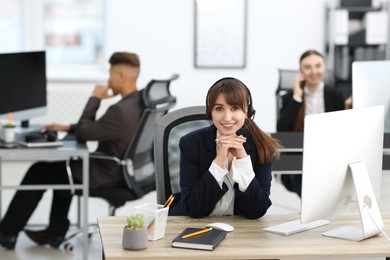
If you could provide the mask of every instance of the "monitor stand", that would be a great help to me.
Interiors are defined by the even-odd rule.
[[[352,175],[355,186],[356,193],[360,215],[361,221],[361,228],[347,227],[342,227],[323,233],[324,236],[326,236],[338,238],[355,241],[360,241],[379,234],[384,226],[380,211],[377,202],[370,180],[366,166],[362,161],[348,164],[349,171],[353,174]]]
[[[301,223],[300,219],[296,219],[296,220],[291,221],[276,225],[269,227],[263,228],[264,231],[266,231],[286,236],[301,232],[318,227],[329,224],[329,220],[318,220],[306,223],[305,224]]]

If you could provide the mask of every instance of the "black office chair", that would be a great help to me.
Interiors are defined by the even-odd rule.
[[[89,157],[95,159],[112,160],[117,162],[118,166],[122,168],[126,184],[123,188],[117,187],[115,188],[90,190],[90,197],[100,197],[106,200],[110,206],[109,215],[115,215],[116,208],[122,206],[128,201],[139,199],[149,192],[155,189],[154,165],[153,158],[153,145],[154,129],[159,119],[165,115],[176,103],[176,98],[171,95],[169,88],[171,82],[179,77],[176,73],[168,79],[164,80],[158,80],[154,79],[149,82],[143,91],[143,98],[146,108],[142,115],[136,131],[125,152],[122,158],[118,158],[108,155],[93,153]]]
[[[189,107],[183,108],[170,112],[160,119],[155,130],[154,145],[155,170],[157,201],[157,203],[164,204],[165,202],[171,194],[175,194],[175,199],[171,207],[172,207],[180,200],[179,169],[180,156],[179,145],[179,141],[182,136],[192,131],[206,126],[210,126],[210,122],[206,116],[206,106],[193,106]]]
[[[280,110],[282,107],[282,97],[289,91],[293,89],[293,84],[296,74],[297,76],[298,70],[282,69],[278,69],[279,80],[275,95],[276,95],[276,110],[277,120],[279,119],[280,115]],[[336,86],[335,85],[335,78],[334,74],[332,70],[327,69],[325,74],[324,77],[324,82],[327,86],[332,87]]]
[[[175,97],[171,95],[169,87],[171,82],[179,78],[179,74],[173,74],[169,79],[163,80],[152,79],[147,85],[144,90],[143,97],[145,105],[150,108],[156,108],[160,107],[174,103],[176,103],[176,99]]]
[[[123,186],[119,187],[90,189],[89,196],[104,199],[109,205],[108,215],[113,216],[117,208],[122,207],[126,202],[135,200],[141,198],[146,194],[156,189],[153,152],[153,144],[154,130],[157,123],[176,103],[176,98],[172,96],[169,90],[170,83],[180,77],[175,73],[171,78],[164,80],[151,80],[147,85],[143,91],[143,99],[146,107],[141,117],[135,133],[128,145],[122,158],[115,157],[110,155],[96,152],[90,154],[90,159],[115,161],[122,170],[125,182]],[[72,239],[82,236],[82,233],[78,232],[65,239],[64,246],[66,251],[72,251],[72,245],[68,242]],[[78,208],[78,223],[80,223],[80,205]],[[75,193],[81,196],[83,192],[79,190]],[[97,229],[91,229],[92,234]]]

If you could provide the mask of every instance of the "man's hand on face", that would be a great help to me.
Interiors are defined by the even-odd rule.
[[[96,97],[100,99],[104,99],[109,98],[113,96],[111,93],[110,88],[108,86],[100,85],[96,85],[94,90],[93,91],[92,96]]]

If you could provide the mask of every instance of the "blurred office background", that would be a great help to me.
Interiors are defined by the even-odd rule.
[[[325,52],[326,6],[338,6],[338,0],[302,0],[290,1],[286,0],[264,1],[247,0],[246,16],[245,68],[198,68],[194,66],[195,30],[195,5],[193,0],[110,0],[70,0],[66,1],[54,0],[0,0],[0,33],[5,36],[0,44],[0,52],[23,51],[45,49],[48,54],[48,93],[66,91],[62,98],[77,91],[84,92],[84,96],[76,95],[77,99],[71,102],[81,102],[80,106],[64,103],[64,110],[74,109],[71,113],[62,113],[57,108],[50,111],[47,118],[42,118],[39,122],[52,121],[73,121],[77,119],[85,100],[95,83],[106,81],[108,68],[107,59],[115,51],[125,50],[139,53],[142,64],[142,70],[139,81],[139,88],[143,88],[151,78],[163,78],[175,73],[181,74],[179,80],[171,87],[178,99],[177,108],[186,106],[203,104],[206,91],[213,82],[224,76],[234,76],[244,81],[251,90],[257,112],[256,120],[264,130],[271,132],[276,130],[274,93],[278,82],[277,68],[297,69],[299,56],[305,49],[312,48]]]
[[[329,30],[337,34],[345,27],[342,23],[331,25],[328,10],[340,6],[340,0],[302,0],[290,1],[286,0],[264,1],[247,0],[247,7],[243,14],[239,8],[236,14],[243,16],[245,24],[245,33],[238,36],[243,38],[242,49],[244,60],[243,67],[230,68],[216,67],[195,67],[195,0],[110,0],[64,0],[0,0],[0,32],[4,37],[0,44],[0,52],[13,52],[45,49],[47,53],[48,69],[49,115],[34,122],[43,123],[54,121],[73,122],[77,119],[93,85],[107,80],[108,58],[113,52],[125,50],[139,53],[142,64],[142,70],[139,81],[139,88],[143,88],[151,78],[165,78],[176,72],[180,74],[179,80],[171,87],[178,100],[176,108],[204,103],[204,95],[211,84],[221,77],[230,76],[240,78],[251,90],[257,112],[255,120],[265,131],[272,132],[276,130],[275,92],[278,81],[278,69],[298,69],[298,60],[301,53],[309,48],[316,49],[324,53],[329,52]],[[387,0],[371,0],[371,6],[383,6],[387,4]],[[220,10],[213,10],[210,14],[220,19],[226,7]],[[354,20],[347,25],[352,30],[359,27]],[[358,49],[356,53],[358,57],[365,55],[363,49]],[[53,102],[60,92],[62,102]],[[328,65],[335,68],[333,55]],[[234,31],[232,22],[226,30]],[[382,26],[377,25],[381,28],[388,28],[387,23]],[[235,0],[222,2],[235,4]],[[346,73],[336,68],[338,73]],[[68,99],[73,105],[69,106]]]
[[[327,15],[327,8],[334,8],[341,3],[337,0],[277,0],[269,1],[247,0],[247,7],[244,14],[246,27],[243,46],[244,66],[224,68],[220,67],[195,67],[195,0],[8,0],[0,0],[0,53],[39,50],[47,50],[47,59],[48,99],[49,111],[46,116],[34,119],[32,123],[44,124],[52,122],[71,123],[76,121],[95,84],[106,82],[108,75],[108,58],[114,51],[129,51],[139,54],[141,61],[141,71],[138,88],[143,88],[151,78],[165,78],[174,73],[180,74],[180,78],[172,84],[171,91],[177,98],[177,104],[174,109],[195,105],[204,105],[204,99],[208,89],[217,79],[227,76],[240,78],[251,90],[254,106],[257,110],[255,121],[267,132],[276,132],[276,105],[275,92],[278,82],[278,69],[298,69],[299,56],[307,49],[316,49],[324,53],[327,48],[329,21]],[[18,184],[30,163],[9,163],[2,165],[2,182]],[[274,203],[281,206],[281,213],[285,207],[288,212],[299,210],[299,201],[295,195],[287,192],[281,187],[276,186],[276,191],[286,192]],[[31,225],[47,223],[51,195],[49,191],[30,221]],[[106,204],[96,200],[91,200],[90,221],[94,222],[97,216],[106,214]],[[6,210],[13,191],[2,191],[2,213]],[[384,6],[388,1],[372,0],[372,6]],[[131,206],[118,210],[118,215],[127,215]],[[101,112],[111,103],[118,99],[104,101]],[[72,207],[70,218],[75,221],[75,207]],[[153,199],[153,193],[146,198]]]

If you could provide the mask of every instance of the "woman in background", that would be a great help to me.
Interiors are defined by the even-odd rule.
[[[299,73],[297,74],[293,83],[293,90],[282,97],[282,107],[280,113],[280,117],[277,123],[277,132],[303,132],[304,128],[304,118],[306,115],[341,110],[351,107],[351,97],[345,101],[342,93],[332,86],[326,85],[323,81],[325,73],[325,62],[322,54],[315,50],[308,50],[302,54],[299,61],[300,65]],[[301,191],[302,175],[283,175],[282,180],[287,189],[296,193],[301,197]]]
[[[251,219],[260,218],[266,213],[271,204],[269,199],[272,175],[272,161],[279,156],[278,150],[279,144],[259,128],[253,120],[255,114],[249,89],[240,80],[233,78],[222,78],[212,85],[208,92],[206,99],[206,112],[213,124],[208,127],[197,130],[182,137],[179,144],[181,152],[180,163],[180,179],[181,197],[179,203],[170,211],[171,215],[187,215],[196,218],[212,215],[242,215]]]

